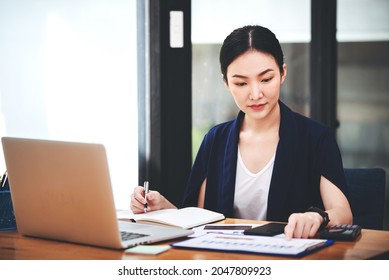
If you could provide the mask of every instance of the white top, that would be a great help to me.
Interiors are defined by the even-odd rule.
[[[242,159],[239,148],[238,149],[238,155],[236,177],[234,203],[234,215],[236,218],[260,220],[266,220],[268,196],[275,158],[275,153],[273,156],[263,169],[257,173],[250,172],[246,167]]]

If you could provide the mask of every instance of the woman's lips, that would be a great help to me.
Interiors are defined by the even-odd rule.
[[[255,105],[250,105],[249,107],[254,110],[257,111],[262,110],[265,106],[267,104],[253,104]]]

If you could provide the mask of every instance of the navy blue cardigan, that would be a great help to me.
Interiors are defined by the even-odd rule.
[[[333,183],[347,196],[346,182],[343,169],[343,165],[340,152],[334,136],[329,128],[313,120],[294,112],[280,101],[281,117],[279,132],[280,139],[277,148],[273,172],[271,180],[268,201],[267,220],[278,221],[286,221],[292,213],[304,212],[311,206],[323,208],[323,204],[320,193],[320,180],[321,174]],[[204,208],[222,213],[227,217],[233,217],[233,209],[239,134],[244,113],[240,111],[236,119],[213,127],[205,136],[198,152],[189,177],[182,207],[196,206],[202,181],[207,178]]]

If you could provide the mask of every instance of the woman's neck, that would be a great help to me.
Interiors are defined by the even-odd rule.
[[[247,115],[245,117],[243,121],[242,128],[242,130],[249,131],[251,131],[251,133],[261,133],[261,134],[270,132],[274,132],[276,131],[278,133],[280,122],[281,117],[279,104],[277,104],[269,113],[265,118],[261,119],[257,119],[251,118]]]

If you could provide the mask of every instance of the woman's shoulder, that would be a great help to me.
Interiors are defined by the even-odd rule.
[[[230,131],[234,121],[232,119],[231,121],[227,121],[216,125],[209,129],[210,130],[206,133],[209,134],[214,135],[222,133],[226,133],[226,132]]]
[[[330,133],[331,131],[330,127],[320,122],[302,114],[294,111],[288,107],[284,103],[281,106],[282,113],[285,117],[285,126],[290,127],[294,127],[299,133],[308,134],[319,136],[321,135]]]
[[[240,123],[243,117],[243,113],[241,112],[240,111],[238,115],[235,119],[220,123],[212,127],[207,133],[207,135],[212,136],[216,136],[229,134],[234,131],[237,130],[239,130],[240,126]]]

